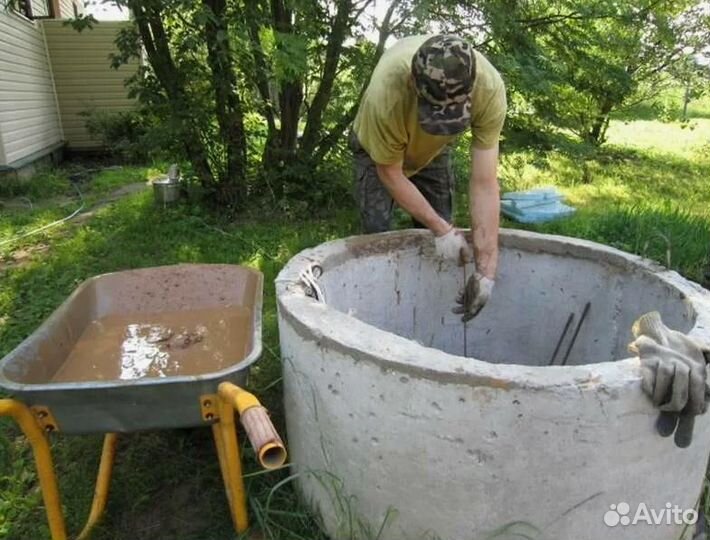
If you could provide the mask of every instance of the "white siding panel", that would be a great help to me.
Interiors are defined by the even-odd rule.
[[[37,33],[39,25],[36,21],[31,21],[11,11],[5,13],[12,24],[4,27],[0,39],[5,40],[6,37],[11,38],[7,42],[11,44],[13,43],[20,46],[24,50],[24,44],[29,43],[33,47],[42,43],[43,41],[41,33]]]
[[[31,0],[32,15],[36,17],[46,16],[50,16],[50,11],[49,0]]]
[[[0,141],[3,146],[0,156],[5,158],[0,165],[11,164],[43,150],[60,142],[62,138],[50,67],[48,60],[41,26],[37,23],[28,21],[20,16],[0,9]]]
[[[30,63],[24,63],[20,65],[16,62],[9,62],[0,60],[0,72],[30,75],[41,75],[46,73],[46,66],[44,67],[38,62],[34,65]]]
[[[74,10],[74,4],[73,0],[60,0],[60,14],[59,18],[67,19],[74,18],[75,15]],[[77,8],[79,9],[79,13],[83,13],[83,9],[79,7],[82,6],[83,8],[83,2],[79,1],[81,2],[77,2]]]
[[[29,87],[36,91],[52,91],[53,87],[50,79],[49,82],[46,77],[29,76],[13,73],[9,76],[13,79],[5,83],[2,87],[4,91],[14,92],[12,91],[24,92]]]
[[[45,118],[49,115],[54,114],[56,108],[47,106],[41,107],[16,108],[12,110],[0,111],[0,122],[10,122],[26,118],[40,117]]]
[[[46,66],[46,54],[42,55],[41,53],[45,44],[41,41],[36,42],[28,40],[24,41],[22,36],[15,37],[11,35],[4,36],[0,35],[0,48],[7,56],[12,58],[21,65],[25,63],[33,64],[38,63]],[[17,16],[4,14],[7,17],[12,19]]]
[[[45,134],[39,134],[35,133],[33,134],[25,133],[22,137],[5,144],[5,150],[8,155],[13,155],[24,151],[26,147],[33,147],[46,148],[43,145],[46,139]],[[53,133],[59,138],[59,132],[57,131]]]
[[[37,132],[46,125],[46,117],[40,114],[32,113],[32,116],[26,116],[20,119],[4,122],[4,126],[10,131],[13,131],[20,137]]]
[[[31,110],[38,105],[42,106],[49,105],[52,100],[47,101],[47,96],[54,98],[53,94],[48,91],[40,89],[34,89],[23,92],[0,90],[0,112],[9,111],[13,111],[21,109],[27,109]],[[54,109],[56,113],[56,103]],[[0,85],[2,85],[1,78]]]

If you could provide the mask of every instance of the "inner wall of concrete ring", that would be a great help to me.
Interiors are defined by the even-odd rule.
[[[708,293],[695,284],[637,257],[591,242],[516,231],[502,231],[500,269],[493,300],[468,328],[468,358],[463,358],[463,326],[450,310],[455,292],[462,282],[462,269],[434,261],[432,236],[422,231],[406,231],[334,241],[300,253],[276,278],[289,446],[300,490],[313,509],[320,513],[332,539],[382,529],[381,540],[433,538],[476,540],[518,521],[537,527],[543,540],[584,540],[617,539],[676,540],[682,536],[683,524],[606,527],[603,519],[611,504],[628,503],[633,513],[640,503],[659,511],[668,503],[686,510],[697,507],[710,448],[710,424],[706,415],[698,419],[693,446],[683,450],[657,435],[654,426],[657,413],[641,391],[638,364],[626,351],[633,320],[645,311],[660,310],[667,325],[710,342],[710,301]],[[592,305],[565,367],[547,365],[570,312],[575,312],[575,326],[587,301]],[[297,275],[312,262],[322,266],[326,305],[307,297]]]

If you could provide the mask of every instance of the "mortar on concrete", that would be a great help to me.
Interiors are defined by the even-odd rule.
[[[516,521],[534,525],[547,540],[678,539],[684,528],[677,524],[610,528],[602,520],[610,505],[622,502],[662,509],[667,503],[693,509],[700,493],[710,445],[708,417],[698,419],[694,444],[684,451],[658,436],[653,426],[657,413],[641,390],[638,362],[626,352],[632,322],[646,311],[659,310],[668,326],[710,342],[710,301],[706,290],[641,258],[590,242],[517,231],[502,232],[499,274],[492,301],[467,328],[468,359],[463,357],[463,324],[449,311],[464,277],[460,268],[434,260],[432,235],[425,231],[404,231],[334,241],[303,252],[288,263],[276,281],[290,451],[303,495],[321,515],[333,539],[348,533],[350,512],[375,531],[387,520],[382,540],[426,538],[476,539]],[[591,304],[565,366],[547,366],[571,312],[576,326],[587,301]],[[297,276],[312,263],[323,267],[319,285],[325,291],[327,305],[308,297]],[[570,329],[561,347],[565,352],[574,333]],[[350,506],[344,515],[343,500]]]

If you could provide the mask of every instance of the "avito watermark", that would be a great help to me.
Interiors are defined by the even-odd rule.
[[[631,506],[625,502],[620,503],[610,505],[610,509],[604,514],[604,522],[608,527],[624,526],[628,526],[640,524],[657,525],[695,525],[699,517],[698,512],[694,509],[683,509],[678,506],[667,502],[664,507],[660,509],[650,507],[644,503],[640,503],[633,514],[631,511]]]

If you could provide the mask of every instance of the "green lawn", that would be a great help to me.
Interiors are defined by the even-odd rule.
[[[83,279],[102,272],[180,262],[213,262],[245,264],[265,272],[264,355],[252,372],[251,387],[264,398],[279,426],[284,426],[280,397],[280,371],[273,281],[280,268],[300,250],[327,240],[356,233],[358,227],[352,202],[343,203],[343,209],[327,218],[301,219],[255,212],[229,224],[193,204],[163,211],[155,207],[149,190],[100,208],[91,219],[65,225],[0,248],[0,331],[0,357],[11,350],[43,320]],[[564,140],[550,152],[506,149],[500,179],[506,190],[557,184],[579,210],[573,218],[530,229],[589,238],[652,257],[696,280],[702,280],[710,246],[710,119],[699,117],[687,125],[646,120],[613,122],[609,144],[596,153]],[[94,538],[98,540],[219,540],[233,537],[209,429],[125,435],[121,440],[106,518]],[[30,452],[15,428],[4,420],[0,429],[0,540],[38,540],[48,535]],[[270,539],[321,539],[314,521],[300,508],[285,471],[265,475],[257,474],[250,450],[245,452],[252,517]],[[34,208],[0,208],[0,242],[71,213],[79,203],[61,170],[43,175],[24,187],[5,188],[5,195],[28,197]],[[55,437],[53,444],[70,532],[79,531],[88,511],[101,441],[99,437]],[[89,207],[122,185],[144,181],[157,171],[134,167],[104,173],[79,185]],[[465,194],[457,197],[457,222],[466,224]]]

